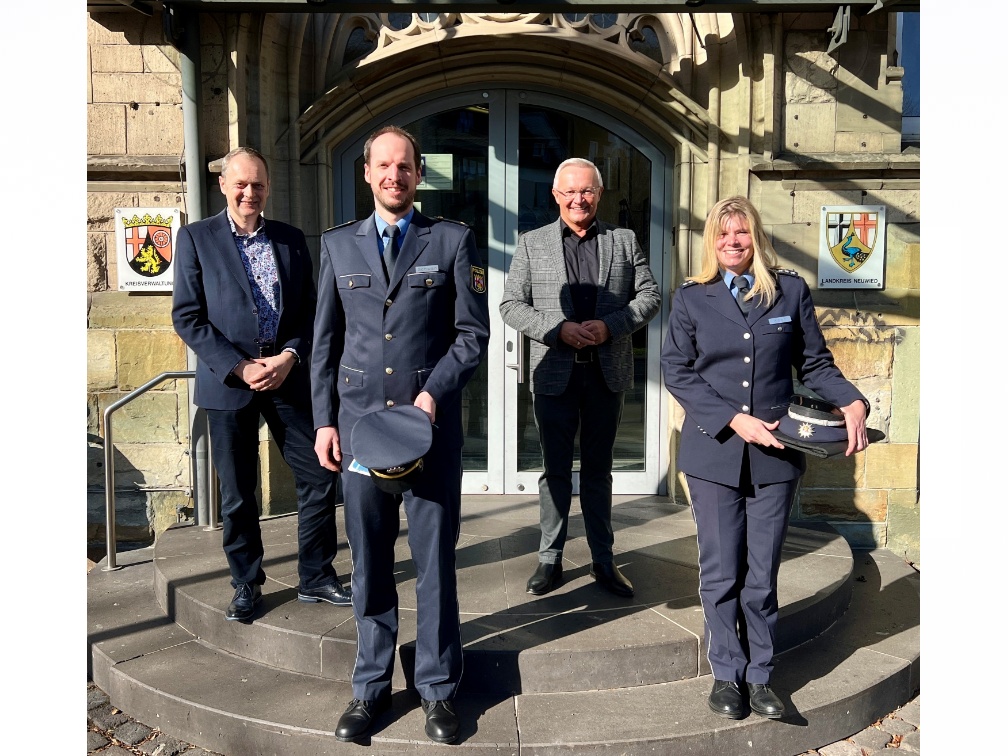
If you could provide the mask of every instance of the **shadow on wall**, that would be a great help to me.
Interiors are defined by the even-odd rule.
[[[152,492],[144,490],[144,477],[142,472],[133,467],[121,453],[114,451],[115,473],[116,548],[119,552],[150,546],[154,540]],[[87,550],[89,560],[98,561],[106,556],[106,515],[104,439],[92,433],[87,433]]]

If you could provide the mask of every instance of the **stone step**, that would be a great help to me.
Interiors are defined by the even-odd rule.
[[[466,497],[465,518],[457,551],[460,609],[465,657],[461,694],[555,693],[631,687],[695,678],[711,671],[702,650],[703,618],[699,602],[695,526],[688,509],[658,497],[628,498],[614,506],[618,564],[637,589],[634,599],[617,598],[596,586],[588,574],[590,558],[579,514],[575,510],[564,560],[564,585],[544,597],[526,594],[524,584],[538,562],[537,500],[533,498]],[[261,521],[266,552],[264,600],[251,624],[225,622],[222,615],[233,594],[221,545],[221,533],[191,526],[171,528],[155,545],[154,584],[159,604],[179,625],[217,649],[280,669],[346,682],[350,679],[356,652],[356,629],[351,609],[297,602],[296,517],[284,516]],[[790,529],[781,566],[778,648],[784,651],[822,633],[840,617],[850,601],[852,558],[847,542],[833,530]],[[393,684],[396,689],[409,688],[416,633],[415,572],[408,552],[405,521],[396,548],[396,576],[400,601],[400,657]],[[344,542],[339,544],[337,570],[345,581],[350,573],[349,550]]]
[[[850,607],[825,633],[778,656],[774,685],[789,707],[789,716],[776,722],[753,716],[735,723],[708,712],[705,700],[712,680],[707,674],[677,681],[600,690],[459,696],[457,703],[463,725],[461,742],[453,748],[462,752],[529,754],[611,753],[720,754],[730,753],[799,754],[855,733],[907,701],[919,690],[919,575],[889,551],[853,553]],[[333,736],[335,723],[350,697],[349,684],[255,662],[221,650],[170,621],[154,597],[154,549],[121,555],[121,570],[106,572],[97,567],[88,576],[89,674],[118,708],[170,735],[229,756],[360,753],[358,745],[338,743]],[[380,753],[428,753],[439,747],[426,740],[415,691],[397,690],[391,710],[380,717],[368,743]],[[635,638],[630,622],[627,640]]]

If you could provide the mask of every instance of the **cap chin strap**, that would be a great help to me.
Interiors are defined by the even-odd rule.
[[[813,411],[801,409],[792,406],[788,411],[788,416],[795,420],[821,426],[832,427],[838,427],[845,426],[845,418],[837,416],[831,413],[817,413]],[[824,414],[829,416],[823,416]]]
[[[382,479],[389,480],[397,480],[415,471],[423,469],[423,459],[421,458],[416,460],[408,466],[397,466],[380,470],[373,468],[370,469],[371,473]]]

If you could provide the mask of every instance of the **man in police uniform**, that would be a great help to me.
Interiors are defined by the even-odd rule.
[[[388,705],[398,626],[393,547],[399,531],[398,501],[403,501],[409,528],[409,542],[417,573],[417,632],[414,683],[422,701],[428,738],[449,744],[458,738],[459,722],[452,703],[463,670],[454,553],[460,527],[462,427],[461,392],[483,358],[489,341],[489,314],[486,296],[486,273],[472,231],[463,224],[425,217],[413,208],[422,157],[416,139],[399,127],[385,126],[369,137],[364,148],[364,177],[375,195],[374,215],[327,231],[321,237],[321,266],[312,367],[312,391],[317,455],[322,466],[344,474],[345,520],[353,563],[352,588],[359,649],[352,677],[353,699],[337,723],[336,737],[349,742],[369,732],[376,712]],[[422,470],[410,489],[399,495],[382,491],[356,461],[350,438],[357,421],[374,410],[411,403],[424,411],[434,427]]]

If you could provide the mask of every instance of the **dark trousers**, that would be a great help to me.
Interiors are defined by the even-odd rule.
[[[353,697],[366,701],[390,695],[399,621],[396,583],[397,559],[394,549],[400,526],[400,500],[406,513],[409,546],[416,573],[417,639],[413,679],[416,690],[426,700],[452,700],[463,672],[462,644],[457,593],[455,550],[460,530],[462,464],[460,448],[441,449],[436,440],[424,458],[424,469],[418,482],[400,497],[379,490],[368,475],[350,471],[343,474],[344,516],[353,565],[352,580],[353,607],[358,636],[357,655],[352,677]],[[352,458],[343,457],[344,470],[348,470]]]
[[[727,486],[686,475],[696,524],[700,574],[700,595],[705,621],[705,642],[714,679],[741,683],[768,684],[773,668],[774,644],[778,614],[777,580],[790,509],[799,479],[755,486],[748,482],[748,471],[743,468],[743,484],[738,487]]]
[[[572,477],[575,436],[580,425],[580,464],[579,479],[580,503],[593,562],[612,562],[614,537],[611,524],[613,448],[623,409],[624,392],[609,391],[597,361],[585,364],[575,363],[567,388],[559,395],[535,394],[532,402],[543,455],[543,472],[539,479],[540,518],[541,535],[539,562],[556,563],[561,560],[567,534],[572,492]]]
[[[292,470],[296,486],[298,509],[298,570],[301,588],[316,588],[332,584],[338,579],[333,564],[337,550],[337,533],[335,506],[338,483],[337,475],[321,467],[314,451],[314,430],[310,406],[293,406],[275,392],[257,392],[247,406],[238,410],[207,410],[213,461],[220,482],[223,546],[228,562],[234,587],[241,583],[263,584],[266,580],[262,565],[264,552],[259,521],[259,506],[256,496],[259,450],[259,417],[263,417],[283,457]]]

